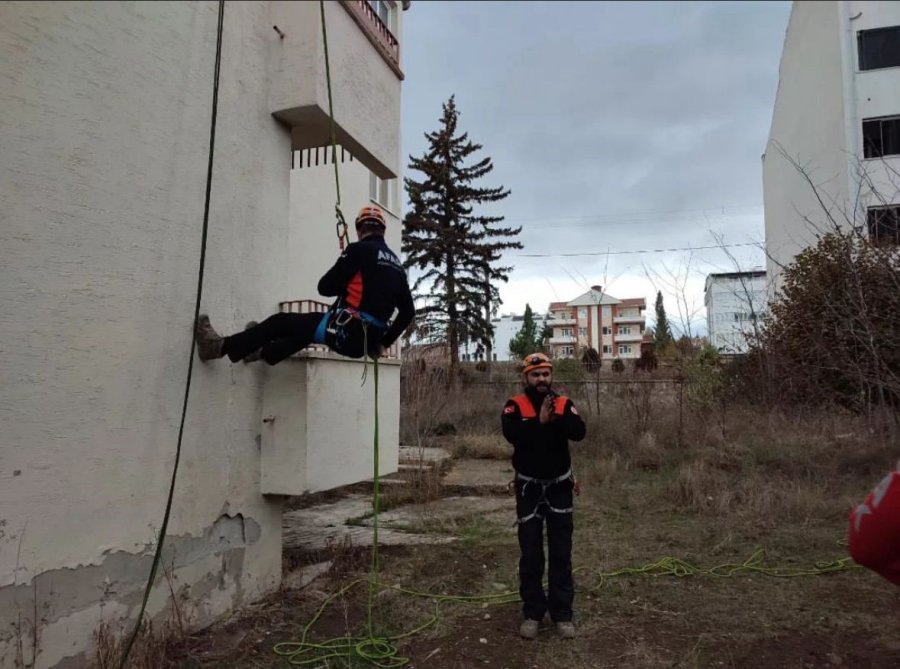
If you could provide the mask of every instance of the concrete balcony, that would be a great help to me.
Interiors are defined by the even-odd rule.
[[[399,45],[377,16],[371,15],[366,2],[325,2],[325,9],[337,142],[381,178],[395,178],[400,172],[400,97],[402,74],[399,68]],[[269,45],[270,78],[269,109],[273,116],[291,129],[293,150],[330,145],[331,133],[325,63],[319,2],[273,2],[271,6],[271,22],[284,34],[283,39],[273,31]]]
[[[552,326],[570,326],[575,325],[576,321],[574,318],[568,317],[564,317],[560,318],[554,318],[549,320],[548,323]]]
[[[549,344],[575,344],[576,340],[575,336],[554,336],[549,339]]]
[[[645,323],[645,315],[633,315],[629,316],[625,315],[626,316],[618,316],[614,317],[613,321],[615,324],[638,323]]]
[[[643,333],[634,331],[629,334],[615,334],[614,338],[616,343],[640,343],[643,339]]]
[[[267,370],[263,391],[262,421],[260,451],[260,484],[262,494],[297,495],[330,489],[370,479],[372,475],[372,443],[374,431],[374,376],[371,367],[365,385],[359,385],[364,363],[326,352],[305,351]],[[400,360],[379,361],[380,443],[379,469],[382,475],[398,471],[399,447]]]

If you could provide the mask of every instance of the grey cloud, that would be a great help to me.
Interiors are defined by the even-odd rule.
[[[495,169],[488,182],[512,188],[512,196],[493,209],[523,224],[524,253],[679,246],[711,241],[708,228],[723,230],[728,241],[741,242],[761,234],[760,216],[658,216],[617,224],[610,212],[665,211],[761,203],[761,154],[765,145],[777,83],[777,69],[790,7],[788,2],[703,3],[477,2],[415,2],[404,17],[404,155],[420,154],[425,146],[422,133],[436,128],[442,102],[454,92],[462,114],[461,125],[494,158]],[[516,276],[539,276],[564,263],[583,272],[599,272],[597,260],[583,259],[544,261],[515,258]],[[610,259],[610,272],[642,273],[638,257]],[[599,215],[598,219],[563,222],[561,217]]]

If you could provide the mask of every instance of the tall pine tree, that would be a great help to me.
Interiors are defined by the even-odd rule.
[[[497,265],[504,250],[523,248],[515,239],[522,229],[499,226],[505,217],[480,215],[475,212],[475,206],[501,201],[511,193],[503,187],[481,187],[476,184],[494,169],[490,156],[467,165],[470,156],[483,148],[458,131],[459,114],[453,96],[444,104],[439,130],[425,134],[430,148],[419,158],[410,156],[409,168],[423,174],[421,182],[409,177],[404,180],[411,208],[405,217],[402,249],[406,257],[406,267],[422,271],[412,287],[422,306],[417,309],[417,324],[433,338],[447,341],[450,350],[452,378],[455,378],[459,363],[459,347],[464,336],[489,346],[492,334],[489,314],[496,311],[499,300],[498,281],[507,281],[511,267]]]
[[[655,337],[654,336],[656,350],[661,350],[674,340],[664,307],[662,292],[658,291],[655,305],[656,323],[654,331]]]

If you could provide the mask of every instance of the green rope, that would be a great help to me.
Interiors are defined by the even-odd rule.
[[[219,0],[214,67],[205,197],[200,246],[200,252],[191,344],[174,460],[167,496],[165,508],[148,577],[133,629],[128,637],[119,659],[118,669],[123,669],[128,661],[134,645],[141,631],[150,595],[157,577],[174,500],[174,492],[180,465],[184,433],[192,380],[196,342],[193,334],[196,330],[200,312],[206,258],[209,227],[209,220],[217,122],[218,96],[220,79],[223,38],[224,11],[225,7],[224,0]]]
[[[356,579],[326,598],[303,629],[299,640],[276,643],[273,649],[274,654],[284,658],[290,666],[321,666],[330,659],[355,657],[380,669],[396,669],[409,663],[410,659],[399,654],[398,643],[424,631],[439,622],[442,604],[501,605],[516,603],[521,599],[516,591],[479,595],[441,594],[414,590],[397,585],[386,586],[391,590],[413,597],[431,600],[434,606],[431,616],[405,632],[383,637],[376,636],[373,615],[375,600],[380,590],[378,542],[378,518],[380,507],[379,466],[379,372],[378,359],[374,357],[374,411],[373,544],[371,558],[365,635],[336,637],[317,643],[307,640],[310,631],[333,601],[347,593],[366,579]],[[723,578],[754,574],[782,578],[803,577],[832,574],[858,568],[849,557],[828,561],[820,561],[806,567],[763,567],[764,549],[758,548],[741,563],[724,563],[708,567],[697,566],[675,557],[664,557],[655,562],[637,567],[625,567],[610,571],[604,571],[582,567],[572,573],[591,573],[597,580],[597,588],[601,588],[608,579],[620,577],[649,577],[672,576],[679,578],[704,575]],[[364,323],[364,383],[368,367],[368,332]]]
[[[349,239],[348,228],[340,207],[341,201],[339,174],[337,155],[336,126],[334,115],[328,44],[327,35],[324,0],[320,0],[320,10],[325,63],[327,92],[328,96],[332,152],[336,190],[336,202],[335,206],[336,216],[336,230],[341,250]]]
[[[300,640],[276,644],[273,649],[274,653],[285,658],[289,665],[298,666],[319,664],[331,658],[354,656],[380,669],[393,669],[408,664],[410,659],[399,655],[397,643],[424,631],[440,620],[441,604],[500,605],[520,602],[517,591],[480,595],[442,594],[415,590],[396,585],[385,586],[389,589],[413,597],[431,600],[434,605],[433,614],[410,630],[384,638],[376,638],[372,635],[370,623],[368,637],[343,636],[318,643],[306,641],[309,632],[332,602],[361,583],[364,579],[358,579],[346,585],[326,599],[303,630]],[[698,576],[709,576],[722,578],[758,575],[779,578],[792,578],[829,575],[858,569],[849,557],[828,561],[818,561],[811,566],[783,567],[761,565],[765,550],[758,548],[742,563],[723,563],[709,567],[698,566],[670,556],[639,567],[625,567],[609,571],[581,567],[574,573],[588,573],[597,578],[597,588],[602,588],[608,579],[620,577],[654,577],[669,576],[679,578]]]

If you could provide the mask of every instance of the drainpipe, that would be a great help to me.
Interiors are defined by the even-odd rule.
[[[844,130],[844,147],[847,164],[847,200],[848,216],[855,226],[859,220],[857,206],[856,197],[859,186],[859,179],[857,175],[862,157],[859,149],[861,129],[857,108],[855,78],[856,74],[855,57],[855,42],[851,21],[859,16],[850,18],[850,0],[839,0],[838,4],[839,36],[840,40]]]

